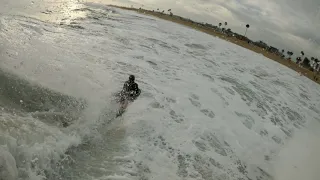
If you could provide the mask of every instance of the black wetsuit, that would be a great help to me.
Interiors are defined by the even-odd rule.
[[[122,98],[120,99],[124,100],[125,99],[133,101],[131,100],[133,100],[140,95],[141,90],[139,89],[138,84],[133,81],[129,81],[129,80],[125,82],[122,90]]]

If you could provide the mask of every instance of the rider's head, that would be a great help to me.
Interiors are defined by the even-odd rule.
[[[135,76],[134,75],[130,75],[129,77],[129,81],[134,82],[135,80]]]

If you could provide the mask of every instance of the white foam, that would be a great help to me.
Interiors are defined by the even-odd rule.
[[[99,180],[128,180],[131,178],[125,177],[127,176],[115,175],[109,175],[111,176],[107,176],[99,178]]]
[[[16,180],[18,176],[18,171],[16,165],[15,159],[14,158],[10,153],[0,146],[0,176],[2,179],[9,180]]]
[[[109,161],[109,154],[105,154],[104,150],[95,152],[98,157],[89,157],[83,164],[77,171],[91,173],[90,168],[97,168],[102,172],[94,179],[188,179],[243,178],[247,176],[253,180],[259,173],[258,167],[273,176],[285,177],[280,173],[272,170],[279,153],[287,143],[289,138],[275,119],[280,118],[286,131],[299,132],[299,123],[312,121],[320,115],[309,107],[319,108],[319,87],[310,81],[297,75],[293,71],[248,50],[194,30],[169,22],[118,9],[116,17],[109,13],[108,18],[101,18],[98,25],[90,20],[79,23],[84,29],[76,30],[66,27],[59,27],[34,20],[27,20],[33,23],[53,29],[55,33],[43,31],[43,35],[37,35],[30,29],[20,31],[20,21],[27,21],[26,18],[5,16],[1,21],[5,27],[13,30],[2,36],[7,46],[7,52],[12,55],[2,58],[2,65],[18,74],[45,86],[76,97],[83,97],[89,100],[89,108],[83,113],[83,117],[65,129],[49,126],[29,116],[20,118],[4,114],[0,120],[6,125],[1,130],[16,140],[9,151],[26,172],[31,179],[43,179],[30,169],[31,161],[38,162],[39,169],[47,167],[51,159],[59,159],[69,147],[81,144],[84,137],[90,137],[104,140],[110,138],[109,143],[117,141],[103,134],[118,137],[120,146],[129,146],[129,153],[113,152],[113,161],[126,163],[118,174],[114,164],[104,167]],[[100,116],[109,106],[110,94],[121,87],[128,74],[135,74],[142,92],[141,96],[128,108],[126,113],[110,126]],[[20,160],[28,162],[29,167],[24,167]],[[111,172],[117,175],[106,175],[106,169]],[[311,175],[314,171],[300,171]],[[21,152],[25,157],[18,159]],[[106,133],[110,130],[117,135]],[[100,164],[94,160],[101,160]],[[307,94],[309,99],[302,95]]]
[[[311,120],[318,114],[306,107],[301,112],[299,100],[309,104],[317,104],[319,88],[310,81],[296,76],[293,71],[250,51],[202,33],[160,20],[156,20],[147,25],[143,22],[134,22],[145,28],[131,26],[130,28],[144,45],[152,44],[157,53],[151,50],[146,54],[139,46],[134,46],[136,55],[144,55],[144,60],[126,60],[130,65],[140,67],[141,71],[137,75],[137,80],[143,82],[142,87],[145,93],[152,94],[152,97],[141,97],[130,107],[125,115],[131,148],[135,151],[135,161],[140,162],[149,168],[151,179],[182,179],[178,174],[179,169],[178,154],[190,155],[191,159],[186,168],[187,174],[184,179],[206,179],[205,175],[213,173],[212,177],[231,176],[246,177],[238,171],[237,160],[241,160],[246,166],[247,176],[251,178],[260,175],[258,167],[273,177],[273,159],[282,148],[282,143],[286,143],[288,138],[280,128],[280,124],[274,125],[271,119],[277,117],[285,120],[286,128],[298,131],[289,118],[288,113],[278,109],[285,107],[299,113],[302,119],[296,121]],[[194,154],[200,154],[203,159],[213,158],[226,168],[223,170],[209,170],[217,168],[212,165],[207,170],[205,166],[199,167],[193,158]],[[196,57],[186,52],[191,49],[184,46],[191,43],[201,44],[208,49],[195,51],[201,51],[205,55]],[[210,133],[214,134],[226,154],[222,151],[210,146],[210,141],[203,139]],[[308,95],[313,97],[309,102],[299,96],[302,90],[295,88],[301,84],[305,87],[311,87],[315,92],[308,91]],[[249,116],[253,119],[249,129],[244,124],[248,119],[244,116],[239,117],[239,113]],[[160,43],[180,48],[178,53],[172,52]],[[147,59],[158,64],[153,68],[146,64]],[[132,39],[132,34],[123,33],[122,38]],[[230,83],[219,78],[230,77],[234,82]],[[252,85],[252,81],[266,91],[264,92]],[[196,146],[195,142],[202,143],[204,150]],[[156,38],[157,42],[149,42],[147,38]],[[161,27],[161,33],[156,33],[155,27]],[[205,66],[211,64],[208,59],[216,64],[209,68]],[[231,169],[234,174],[225,174],[227,169]],[[234,87],[243,91],[242,95],[235,91]],[[232,89],[234,95],[228,93],[225,88]],[[214,80],[202,76],[202,74],[210,75]],[[276,80],[285,85],[273,85]],[[213,118],[209,116],[211,110],[214,114]],[[264,129],[268,134],[260,135]],[[153,104],[158,104],[156,108],[152,108]],[[235,68],[244,70],[239,72]],[[265,99],[271,96],[272,100]],[[170,152],[169,146],[174,150]],[[193,99],[194,104],[188,99]],[[248,89],[240,89],[244,86]],[[272,160],[264,160],[268,157]],[[172,39],[176,37],[179,41]],[[124,54],[123,58],[128,59]],[[261,103],[264,103],[261,110]],[[164,138],[163,143],[160,137]],[[281,104],[281,108],[276,105]],[[170,114],[174,110],[174,115]],[[203,161],[204,164],[209,161]]]
[[[318,122],[310,122],[307,127],[309,127],[302,131],[295,134],[295,135],[280,152],[276,161],[274,169],[275,173],[275,180],[297,180],[304,179],[315,180],[320,177],[320,157],[319,159],[320,145],[319,137],[320,135],[319,131],[320,123]]]
[[[7,146],[13,156],[15,161],[17,161],[20,173],[19,177],[26,179],[28,175],[31,180],[42,179],[42,174],[39,174],[35,171],[45,169],[50,166],[51,161],[56,161],[60,160],[61,155],[63,155],[69,147],[80,144],[80,138],[73,135],[63,134],[58,128],[54,128],[46,125],[40,121],[36,119],[29,117],[23,118],[19,116],[13,116],[4,112],[3,111],[0,120],[2,126],[0,127],[1,133],[0,135],[1,139],[1,144]],[[25,175],[22,173],[26,173]]]

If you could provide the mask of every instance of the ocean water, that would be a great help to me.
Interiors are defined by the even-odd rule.
[[[320,90],[319,86],[303,76],[260,55],[230,43],[186,27],[152,17],[95,3],[86,3],[75,1],[15,1],[1,0],[0,17],[0,180],[7,180],[107,180],[111,179],[160,180],[166,179],[179,180],[195,179],[200,180],[295,180],[302,179],[315,180],[320,177],[319,164]],[[123,116],[116,118],[115,113],[119,105],[114,101],[113,94],[120,90],[130,74],[134,74],[142,92],[140,97],[130,105]]]

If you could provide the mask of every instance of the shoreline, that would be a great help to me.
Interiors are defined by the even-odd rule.
[[[314,82],[320,84],[319,78],[319,74],[315,80],[314,75],[315,73],[305,68],[301,67],[294,62],[286,59],[284,59],[277,55],[273,53],[271,53],[267,51],[262,48],[248,44],[247,41],[238,39],[238,38],[231,36],[227,36],[226,34],[216,31],[213,29],[203,26],[199,26],[196,22],[190,21],[186,19],[181,19],[184,17],[176,16],[177,15],[170,16],[169,14],[165,14],[158,12],[144,9],[140,9],[114,5],[108,5],[108,6],[126,10],[134,11],[141,14],[153,16],[161,19],[166,20],[191,28],[224,40],[242,47],[255,52],[264,56],[267,58],[285,66],[297,72],[297,75],[302,75],[308,78]]]

